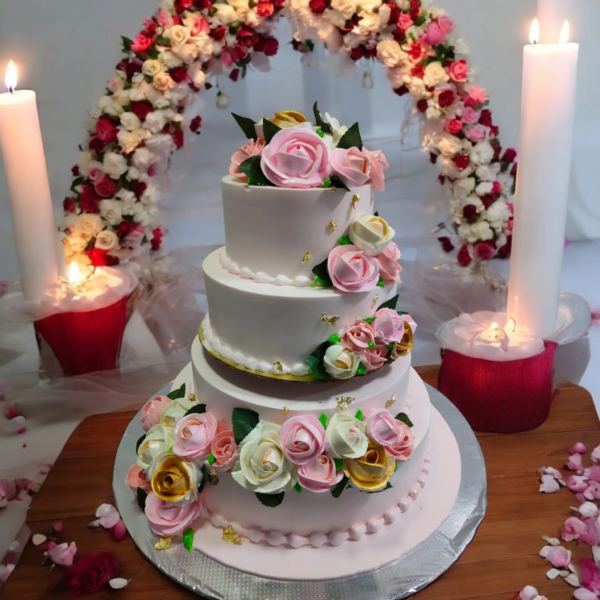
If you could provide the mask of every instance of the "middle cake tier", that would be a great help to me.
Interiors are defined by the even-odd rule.
[[[252,371],[268,373],[290,373],[296,376],[308,375],[307,359],[313,351],[333,334],[355,323],[356,319],[364,319],[373,315],[377,307],[394,297],[398,291],[395,284],[376,288],[368,292],[354,293],[342,293],[332,288],[312,288],[280,287],[258,283],[228,272],[220,264],[220,255],[222,248],[210,254],[205,260],[203,266],[209,314],[205,318],[201,327],[205,346],[227,360]]]

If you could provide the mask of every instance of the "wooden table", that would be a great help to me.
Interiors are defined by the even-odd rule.
[[[488,512],[473,542],[458,561],[443,577],[420,593],[419,600],[511,600],[515,593],[526,585],[533,585],[551,600],[572,598],[572,588],[560,580],[550,581],[544,576],[550,565],[539,557],[543,535],[555,536],[569,512],[574,497],[567,489],[552,495],[538,493],[539,479],[537,471],[541,466],[562,467],[566,458],[566,449],[576,440],[593,447],[600,442],[600,426],[590,393],[580,387],[567,384],[561,386],[548,421],[536,431],[515,435],[482,434],[478,436],[485,456],[488,473]],[[127,588],[117,593],[99,592],[94,598],[141,600],[199,598],[160,573],[139,553],[130,537],[120,543],[114,542],[109,532],[102,529],[88,529],[87,524],[93,520],[96,507],[103,502],[114,503],[111,487],[114,458],[123,433],[135,412],[123,412],[90,417],[83,421],[72,435],[32,505],[27,521],[33,533],[46,533],[55,520],[65,520],[64,541],[76,540],[80,554],[105,550],[113,552],[122,562],[121,576],[132,580]],[[0,597],[12,600],[28,600],[63,597],[61,593],[47,591],[48,568],[40,565],[41,550],[29,542],[17,567],[0,593]],[[436,385],[437,367],[418,368],[425,382]],[[575,556],[592,556],[587,546],[575,549]]]

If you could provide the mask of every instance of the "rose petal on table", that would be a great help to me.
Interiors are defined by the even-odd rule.
[[[89,523],[88,523],[87,527],[90,528],[96,528],[100,527],[100,520],[98,519]]]
[[[577,453],[579,454],[583,454],[587,453],[587,448],[585,444],[581,442],[575,442],[568,450],[569,454],[573,454]]]
[[[75,555],[77,551],[77,547],[75,542],[68,543],[66,542],[50,548],[50,544],[49,543],[48,555],[55,564],[63,566],[71,566],[73,563]]]
[[[120,520],[111,528],[111,532],[115,541],[120,542],[126,537],[127,533],[127,529],[122,519],[118,519]]]
[[[579,588],[574,592],[573,597],[577,600],[597,600],[598,596],[594,593],[584,588]]]
[[[576,573],[571,573],[566,577],[565,576],[564,581],[573,587],[579,587],[580,583],[579,577],[578,577]]]
[[[6,582],[9,576],[12,572],[14,570],[15,566],[14,564],[8,564],[6,565],[0,564],[0,582],[2,583]]]
[[[538,596],[538,591],[534,587],[530,586],[526,586],[515,596],[514,600],[535,600]]]
[[[550,475],[542,475],[541,482],[539,489],[539,493],[555,493],[559,491],[560,487],[559,483],[555,478]]]
[[[64,524],[62,520],[60,520],[54,522],[52,527],[55,533],[62,533],[64,530]]]
[[[562,474],[559,470],[552,467],[542,467],[539,471],[541,475],[549,475],[558,481],[561,485],[565,486],[566,484]]]
[[[49,473],[53,465],[53,463],[41,463],[38,470],[41,475],[45,475]]]
[[[553,538],[546,536],[542,536],[542,539],[547,542],[550,546],[560,546],[561,544],[560,540],[557,538]]]
[[[567,478],[566,483],[567,488],[574,492],[584,492],[588,488],[589,484],[589,479],[582,475],[573,475]]]
[[[587,501],[582,504],[578,507],[571,507],[571,510],[580,514],[585,518],[596,518],[600,513],[600,511],[598,507],[595,503]]]
[[[546,574],[546,577],[551,580],[553,580],[560,576],[560,573],[558,569],[552,568],[554,569],[550,569]]]
[[[6,404],[3,409],[4,416],[7,420],[11,420],[19,416],[24,417],[15,404]]]
[[[583,474],[583,469],[582,458],[581,454],[576,453],[571,455],[570,455],[568,460],[565,466],[568,470],[577,472],[579,475]]]
[[[37,533],[32,536],[32,543],[36,546],[38,546],[44,543],[47,539],[45,535]]]
[[[600,445],[599,445],[592,451],[591,458],[592,462],[596,464],[600,463]]]
[[[51,540],[50,540],[47,545],[47,550],[49,550],[53,548],[57,545],[55,541]]]
[[[21,416],[17,416],[3,423],[3,430],[6,434],[10,434],[17,433],[24,427],[26,427],[26,421],[25,417]]]
[[[114,578],[116,579],[111,579],[108,583],[108,584],[111,588],[116,590],[121,589],[125,587],[129,584],[131,580],[127,580],[123,578]]]
[[[600,566],[600,546],[593,546],[592,549],[593,558],[597,566]]]
[[[14,480],[0,479],[0,498],[9,501],[13,500],[16,496],[17,490],[16,484]]]
[[[102,504],[96,511],[96,517],[99,518],[100,524],[103,528],[110,529],[116,525],[120,518],[119,512],[113,505],[109,504]]]
[[[540,551],[540,555],[551,563],[553,567],[561,569],[569,565],[571,561],[571,551],[561,546],[546,546]],[[569,574],[566,572],[565,576]]]

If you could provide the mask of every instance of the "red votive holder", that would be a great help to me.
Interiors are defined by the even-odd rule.
[[[115,369],[118,364],[122,341],[128,317],[128,295],[120,300],[103,308],[87,311],[79,311],[59,312],[34,322],[36,334],[45,340],[53,351],[65,374],[70,376]]]
[[[439,391],[453,402],[465,417],[473,429],[480,432],[515,433],[534,429],[541,425],[548,417],[555,390],[553,384],[553,366],[554,356],[558,345],[553,342],[544,342],[544,351],[532,357],[504,362],[471,357],[448,349],[445,350],[439,376]]]

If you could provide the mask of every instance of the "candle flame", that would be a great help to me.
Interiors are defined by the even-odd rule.
[[[71,285],[78,285],[82,282],[83,276],[79,264],[74,261],[69,264],[68,278]]]
[[[17,84],[17,69],[15,63],[11,60],[8,64],[6,71],[5,80],[5,85],[9,92],[13,93],[16,88]]]
[[[530,43],[534,45],[539,43],[540,39],[540,26],[539,22],[537,18],[535,18],[532,24],[529,37]]]
[[[507,322],[506,327],[506,329],[508,329],[510,325],[510,328],[513,331],[511,332],[516,332],[516,320],[513,318],[515,317],[510,317]]]
[[[558,43],[561,44],[565,44],[569,42],[570,34],[570,26],[568,20],[566,20],[563,25],[559,38]]]
[[[498,329],[498,323],[494,322],[491,325],[491,329],[494,330]]]

